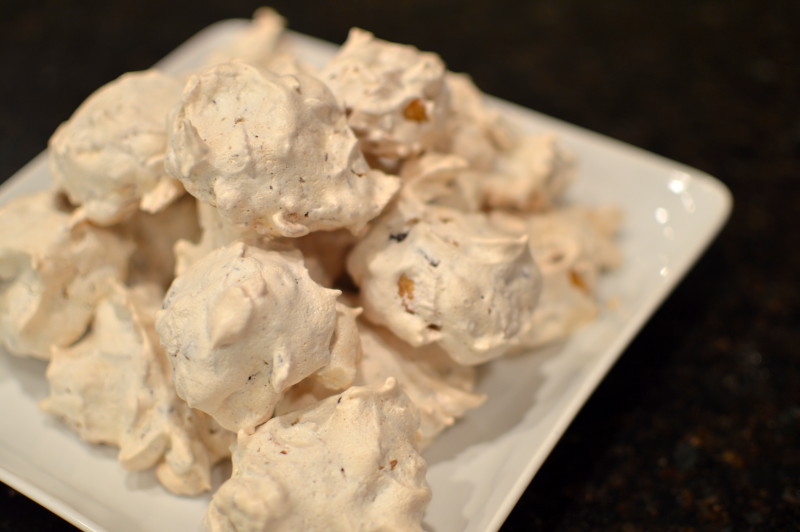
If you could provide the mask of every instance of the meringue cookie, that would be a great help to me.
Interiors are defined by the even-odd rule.
[[[232,224],[223,218],[215,207],[198,201],[198,219],[202,232],[199,241],[179,240],[175,246],[176,265],[175,276],[180,275],[192,264],[214,250],[239,241],[267,250],[278,251],[286,251],[299,250],[303,255],[303,259],[312,279],[319,284],[331,288],[344,272],[344,263],[346,254],[355,242],[355,238],[349,231],[343,230],[314,232],[300,238],[280,238],[272,239],[253,231]]]
[[[448,207],[467,212],[474,212],[479,210],[482,202],[480,181],[483,176],[470,168],[467,160],[457,155],[429,152],[418,158],[410,160],[402,165],[399,175],[404,181],[403,196],[410,197],[423,204],[430,204]]]
[[[195,242],[187,239],[180,239],[174,244],[175,264],[175,276],[179,276],[190,266],[216,249],[226,246],[236,241],[240,241],[263,248],[268,247],[268,239],[257,233],[240,228],[228,222],[221,216],[216,208],[204,202],[197,202],[197,219],[201,232],[199,240]],[[292,246],[283,246],[288,250]]]
[[[372,33],[353,28],[340,50],[320,72],[320,78],[325,81],[348,112],[348,123],[361,141],[362,150],[367,154],[379,158],[404,159],[417,154],[425,148],[435,146],[445,134],[448,93],[445,81],[445,66],[437,54],[420,51],[412,46],[392,43],[375,38]]]
[[[313,66],[299,58],[291,43],[285,37],[285,28],[286,20],[271,8],[261,7],[255,11],[251,24],[229,44],[211,54],[204,62],[204,66],[212,66],[216,64],[237,60],[280,75],[304,73],[313,75],[316,71]]]
[[[423,209],[418,203],[401,199],[376,221],[369,233],[356,245],[348,259],[348,270],[359,288],[366,318],[389,329],[400,338],[416,347],[436,342],[447,351],[449,355],[462,364],[477,364],[502,355],[517,344],[527,333],[541,287],[541,276],[531,255],[526,237],[510,237],[492,228],[482,214],[468,215],[452,209],[430,205]]]
[[[212,437],[209,422],[202,419],[204,414],[190,410],[176,395],[171,383],[169,366],[154,334],[153,316],[160,303],[162,292],[154,285],[142,285],[130,291],[118,285],[98,306],[96,317],[89,333],[75,346],[66,349],[56,348],[47,371],[51,392],[41,405],[44,410],[62,419],[86,441],[119,446],[119,461],[129,470],[143,470],[158,464],[157,475],[167,489],[175,493],[192,495],[210,489],[210,470],[212,465],[225,455],[223,445],[212,440],[221,438],[220,433]],[[232,443],[232,434],[228,434],[228,443]]]
[[[91,320],[95,305],[106,293],[112,281],[124,281],[133,246],[113,232],[82,222],[71,223],[70,207],[53,190],[14,200],[0,209],[0,227],[15,229],[3,232],[0,238],[0,340],[11,353],[49,359],[51,346],[66,346],[77,340],[85,331]]]
[[[327,87],[317,79],[307,75],[279,76],[246,64],[233,62],[217,65],[190,79],[172,121],[166,167],[195,197],[218,208],[221,217],[244,230],[253,230],[267,236],[300,237],[312,231],[345,228],[357,233],[381,211],[399,187],[398,180],[368,167],[347,124],[344,113]]]
[[[336,324],[331,343],[331,355],[329,363],[319,370],[314,377],[321,385],[329,389],[338,391],[343,390],[353,384],[358,366],[362,356],[362,349],[358,327],[356,325],[356,319],[363,310],[359,308],[352,308],[337,301],[336,308]]]
[[[181,198],[158,213],[153,214],[138,212],[120,225],[119,231],[136,245],[130,262],[128,284],[155,283],[165,289],[168,288],[175,276],[176,258],[173,250],[179,240],[187,243],[185,245],[192,245],[199,240],[201,231],[198,223],[197,204],[196,200],[188,194]]]
[[[419,411],[420,418],[421,448],[426,447],[446,428],[452,425],[469,410],[479,407],[487,397],[474,392],[476,373],[475,367],[458,365],[440,348],[434,344],[414,349],[382,327],[373,326],[361,320],[358,324],[364,353],[359,369],[355,385],[378,385],[393,376],[399,385]]]
[[[512,149],[519,136],[518,132],[509,124],[503,120],[499,112],[488,107],[485,102],[485,97],[475,85],[468,75],[448,72],[445,79],[450,94],[449,107],[447,118],[447,129],[448,133],[443,151],[457,155],[465,159],[473,169],[486,172],[493,170],[498,157]]]
[[[485,398],[475,391],[476,365],[509,352],[562,338],[598,313],[597,277],[621,260],[613,238],[620,222],[615,211],[590,208],[561,209],[561,199],[575,172],[574,160],[552,135],[523,135],[494,110],[467,75],[448,73],[439,57],[353,29],[346,44],[319,74],[293,55],[299,41],[285,35],[283,18],[264,8],[238,39],[212,56],[184,85],[154,71],[129,74],[95,92],[51,138],[51,170],[77,210],[51,193],[0,210],[0,227],[21,227],[16,235],[0,235],[0,338],[14,353],[53,358],[47,373],[52,393],[41,405],[89,441],[118,446],[121,464],[132,471],[151,467],[167,490],[188,496],[210,488],[210,467],[235,449],[233,477],[218,490],[205,518],[208,530],[418,530],[430,495],[419,450]],[[345,294],[330,287],[352,288],[351,279],[361,290]],[[173,281],[165,300],[161,289]]]
[[[211,475],[213,466],[230,458],[231,448],[235,442],[235,434],[222,428],[214,419],[200,411],[189,408],[184,402],[179,401],[174,420],[178,428],[170,433],[171,447],[156,467],[156,476],[163,486],[172,493],[179,495],[198,495],[211,489],[212,483]]]
[[[418,421],[415,409],[393,380],[389,379],[380,389],[354,387],[311,408],[274,418],[263,425],[252,435],[240,433],[233,456],[233,475],[214,495],[206,515],[205,526],[211,532],[246,530],[276,532],[306,530],[341,532],[386,530],[399,531],[422,531],[422,516],[432,494],[425,480],[426,464],[416,449],[415,438]]]
[[[284,33],[286,20],[273,9],[263,7],[256,10],[248,27],[238,35],[236,39],[226,46],[217,50],[206,59],[205,65],[213,65],[237,59],[258,66],[267,66],[278,48],[280,39]]]
[[[595,318],[599,310],[596,294],[596,285],[600,273],[617,267],[621,261],[620,249],[613,240],[620,226],[621,214],[616,208],[575,206],[543,213],[537,213],[527,217],[518,217],[505,213],[493,213],[491,218],[494,225],[510,233],[528,235],[532,253],[542,273],[543,281],[541,298],[533,317],[533,326],[521,343],[526,347],[534,347],[565,337],[577,328]]]
[[[49,143],[49,160],[51,172],[56,182],[67,194],[73,203],[81,206],[80,212],[93,222],[100,225],[112,225],[126,218],[138,208],[150,212],[158,212],[183,193],[182,186],[163,171],[163,159],[166,147],[166,117],[180,96],[181,84],[173,78],[154,70],[127,73],[97,90],[78,108],[69,120],[61,125],[52,136]]]
[[[278,416],[308,407],[345,389],[354,384],[359,366],[362,360],[362,349],[359,328],[356,324],[356,319],[363,310],[359,308],[352,308],[337,301],[337,330],[334,337],[330,363],[314,374],[288,389],[275,407],[274,415]]]
[[[327,287],[333,287],[342,277],[345,273],[346,257],[358,239],[348,231],[339,230],[330,232],[315,232],[297,239],[291,239],[291,243],[303,254],[304,260],[311,276],[317,283]]]
[[[491,208],[508,208],[523,211],[540,211],[552,208],[575,177],[575,161],[573,155],[560,146],[555,136],[550,134],[523,136],[512,150],[500,157],[496,162],[494,171],[488,174],[482,182],[482,191],[485,205]]]
[[[173,368],[177,393],[191,406],[210,414],[226,429],[251,431],[259,424],[270,418],[283,391],[330,363],[342,317],[337,313],[336,298],[341,292],[323,288],[311,280],[299,254],[267,251],[238,242],[214,251],[188,268],[171,286],[157,320],[157,330]]]

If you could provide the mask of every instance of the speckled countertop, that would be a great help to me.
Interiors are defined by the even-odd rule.
[[[765,530],[800,529],[800,295],[796,279],[800,268],[800,55],[800,2],[672,1],[659,8],[644,8],[642,2],[538,1],[408,1],[400,2],[273,2],[300,32],[341,43],[352,24],[368,28],[379,36],[439,52],[452,69],[469,72],[487,92],[696,167],[718,177],[732,190],[736,205],[729,223],[709,250],[627,350],[586,405],[517,504],[503,530]],[[51,132],[91,91],[125,71],[146,68],[197,31],[219,19],[249,16],[258,3],[230,0],[205,8],[197,2],[82,2],[80,9],[68,1],[5,2],[0,22],[0,176],[7,177],[43,149]],[[0,530],[66,530],[72,527],[11,489],[0,485]]]

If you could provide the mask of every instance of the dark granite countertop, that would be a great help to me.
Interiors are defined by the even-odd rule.
[[[341,43],[351,25],[366,27],[381,37],[439,52],[452,69],[469,72],[485,91],[693,166],[720,178],[732,191],[736,203],[729,223],[696,266],[630,346],[588,402],[517,504],[503,530],[767,530],[800,528],[800,297],[797,280],[800,258],[797,217],[800,208],[800,8],[791,0],[766,2],[678,0],[647,9],[642,2],[530,1],[495,0],[434,2],[409,0],[402,2],[274,2],[297,31]],[[43,149],[50,134],[92,90],[126,71],[146,68],[197,31],[219,19],[250,16],[257,3],[229,0],[207,8],[196,2],[82,2],[4,2],[0,26],[0,176],[6,178]],[[65,530],[72,527],[11,489],[0,485],[0,530]]]

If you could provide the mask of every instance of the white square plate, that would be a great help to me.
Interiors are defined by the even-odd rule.
[[[722,184],[702,172],[494,98],[490,102],[529,131],[552,131],[578,156],[580,171],[569,198],[579,203],[619,205],[626,217],[620,239],[624,255],[624,266],[601,280],[601,299],[610,301],[597,321],[573,334],[568,340],[535,353],[505,358],[489,364],[483,372],[479,388],[490,400],[448,431],[426,453],[433,496],[425,521],[435,531],[496,531],[571,421],[626,346],[703,251],[727,219],[731,206],[731,195]],[[0,355],[0,404],[7,405],[0,419],[0,479],[84,530],[149,531],[199,530],[209,497],[183,498],[169,494],[160,487],[150,472],[128,473],[117,464],[114,449],[85,444],[61,424],[38,410],[37,403],[48,394],[43,362]],[[204,30],[167,57],[157,66],[172,73],[187,73],[210,52],[234,38],[246,22],[237,20],[218,23]],[[12,177],[0,190],[0,203],[43,188],[51,181],[43,153]],[[290,34],[297,52],[311,63],[322,64],[334,51],[333,45],[308,37]]]

